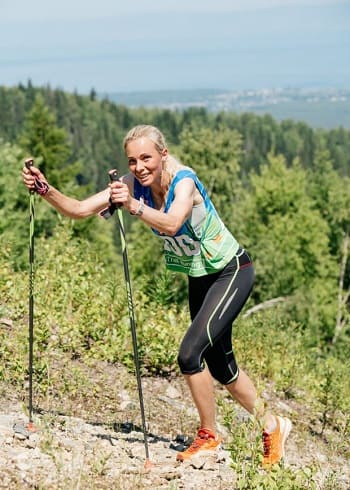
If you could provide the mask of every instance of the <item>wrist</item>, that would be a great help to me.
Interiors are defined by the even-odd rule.
[[[35,177],[34,190],[35,192],[41,196],[45,196],[49,191],[49,186],[47,182],[43,180],[41,180],[37,177],[36,179]]]
[[[134,200],[135,206],[132,206],[132,207],[129,211],[131,215],[140,216],[143,214],[144,208],[145,206],[143,197],[139,197],[141,198],[138,200]]]

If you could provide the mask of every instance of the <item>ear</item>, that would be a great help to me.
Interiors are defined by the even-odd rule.
[[[166,148],[164,148],[161,153],[162,157],[162,160],[165,161],[168,155],[168,149]]]

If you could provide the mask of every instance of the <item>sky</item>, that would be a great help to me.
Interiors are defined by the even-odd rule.
[[[60,0],[54,3],[47,0],[0,0],[0,85],[13,86],[30,80],[36,86],[46,85],[83,94],[93,89],[100,94],[154,90],[211,89],[238,90],[293,87],[350,88],[350,0],[132,0]]]

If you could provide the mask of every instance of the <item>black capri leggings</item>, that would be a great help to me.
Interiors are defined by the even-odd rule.
[[[254,269],[249,256],[244,250],[240,248],[229,264],[222,271],[202,277],[189,277],[189,305],[192,322],[183,339],[179,350],[178,361],[180,369],[183,374],[194,374],[203,370],[205,361],[212,376],[222,384],[229,384],[237,378],[239,373],[232,347],[232,324],[244,305],[250,294],[254,281]]]

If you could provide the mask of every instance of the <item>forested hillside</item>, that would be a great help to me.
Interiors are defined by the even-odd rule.
[[[98,101],[93,91],[88,97],[47,88],[36,88],[29,84],[12,88],[0,87],[0,225],[1,236],[0,309],[0,379],[1,397],[8,398],[10,391],[25,402],[27,373],[28,247],[29,226],[28,193],[20,181],[24,157],[32,155],[51,183],[70,195],[84,197],[107,186],[109,169],[116,168],[122,173],[127,170],[122,148],[123,135],[135,124],[148,123],[156,125],[165,133],[172,153],[194,169],[210,191],[211,197],[226,224],[253,258],[256,271],[256,284],[251,298],[234,329],[235,343],[238,359],[254,379],[262,392],[272,387],[277,396],[287,404],[303,407],[303,414],[293,411],[294,423],[303,433],[328,447],[330,457],[349,458],[350,362],[350,132],[343,129],[315,130],[305,124],[290,120],[279,122],[270,117],[226,112],[215,114],[193,107],[183,111],[130,109],[106,100]],[[34,376],[37,405],[53,399],[59,406],[66,395],[78,398],[82,380],[78,376],[64,380],[52,367],[60,356],[90,365],[94,362],[120,363],[132,371],[133,361],[121,253],[113,220],[106,222],[96,217],[74,222],[59,215],[35,195],[35,365]],[[186,302],[186,283],[183,277],[165,271],[159,242],[140,221],[127,215],[125,219],[142,369],[144,376],[178,377],[177,349],[189,320]],[[263,475],[250,471],[251,484],[236,488],[317,488],[317,465],[312,463],[305,474],[298,468],[298,484],[287,468],[275,478],[285,486],[263,486]],[[331,468],[324,475],[324,488],[342,488],[342,474]],[[235,470],[246,479],[247,460],[242,459]],[[226,422],[233,415],[227,407]]]

